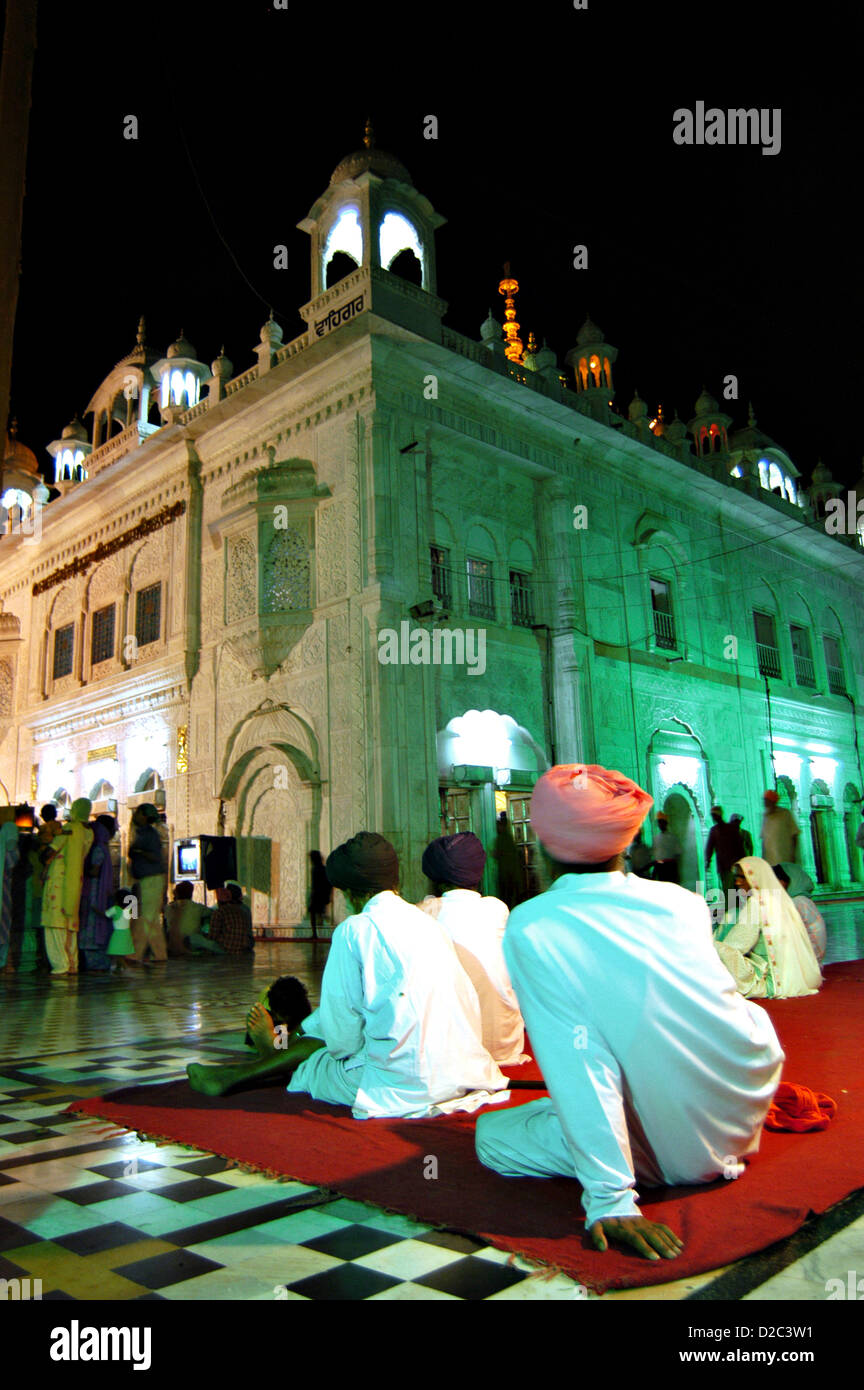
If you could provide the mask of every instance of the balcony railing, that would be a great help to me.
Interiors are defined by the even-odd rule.
[[[449,567],[443,563],[432,561],[431,568],[432,593],[448,610],[452,605]]]
[[[757,655],[760,675],[776,678],[780,678],[781,674],[780,654],[776,647],[757,642]]]
[[[656,645],[664,649],[675,649],[676,644],[673,615],[654,609],[653,614],[655,641]]]
[[[495,614],[493,583],[491,579],[479,576],[469,575],[468,586],[469,612],[471,616],[485,619],[494,620]]]
[[[794,655],[794,661],[796,681],[798,685],[811,687],[815,688],[816,683],[815,678],[815,671],[814,664],[812,659],[803,655],[796,653]]]
[[[530,587],[513,585],[510,590],[511,598],[511,615],[513,625],[531,627],[534,623],[532,591]]]
[[[842,668],[828,665],[827,669],[829,689],[830,693],[838,695],[843,695],[847,694],[846,687],[845,675]]]

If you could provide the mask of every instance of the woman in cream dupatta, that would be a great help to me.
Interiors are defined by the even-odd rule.
[[[751,998],[781,998],[801,996],[816,993],[822,982],[821,971],[805,927],[797,910],[766,861],[757,857],[744,857],[733,868],[736,887],[747,892],[746,900],[736,923],[723,923],[714,939],[717,951],[744,996]]]

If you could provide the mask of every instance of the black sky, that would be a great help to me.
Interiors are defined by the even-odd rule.
[[[296,308],[309,299],[308,238],[296,229],[343,156],[360,145],[366,113],[372,114],[378,143],[398,155],[448,224],[437,235],[439,293],[451,305],[445,322],[476,339],[488,308],[503,317],[497,286],[506,259],[520,280],[519,320],[564,357],[588,310],[618,349],[617,402],[625,411],[635,386],[647,402],[688,419],[704,382],[718,398],[727,372],[739,378],[740,400],[728,409],[742,425],[752,396],[761,427],[787,449],[806,477],[820,455],[843,483],[857,481],[864,444],[856,424],[862,374],[860,255],[860,18],[850,4],[797,11],[774,4],[627,5],[591,0],[587,12],[557,0],[514,7],[464,3],[272,4],[75,5],[42,2],[34,84],[12,400],[21,438],[47,462],[44,449],[134,343],[138,316],[146,314],[148,341],[163,351],[182,329],[208,363],[223,343],[237,373],[252,365],[259,329],[272,303],[287,340],[304,330]],[[781,107],[783,149],[773,158],[751,148],[681,148],[672,142],[673,111],[701,100],[718,107]],[[589,245],[590,270],[571,268],[575,243]],[[273,246],[289,246],[289,270],[273,270]],[[439,140],[423,140],[423,117],[438,115]],[[138,116],[139,140],[123,140],[123,120]]]

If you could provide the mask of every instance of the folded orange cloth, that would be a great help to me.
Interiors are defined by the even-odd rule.
[[[779,1085],[764,1123],[767,1129],[802,1132],[825,1129],[837,1113],[837,1103],[830,1097],[822,1093],[817,1093],[805,1086],[793,1083],[783,1082]]]

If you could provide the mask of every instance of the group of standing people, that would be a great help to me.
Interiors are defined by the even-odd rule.
[[[44,805],[32,830],[21,831],[11,819],[0,828],[0,851],[3,855],[3,906],[0,915],[0,969],[41,968],[58,977],[122,969],[124,963],[140,963],[149,946],[156,959],[166,959],[161,917],[167,874],[167,839],[158,831],[159,811],[151,804],[140,805],[133,813],[126,875],[123,871],[116,819],[108,813],[91,818],[92,804],[86,797],[73,801],[65,821],[60,821],[56,804]],[[130,886],[122,887],[124,877]]]

